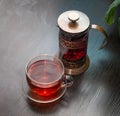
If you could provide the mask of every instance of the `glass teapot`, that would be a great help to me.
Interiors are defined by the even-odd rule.
[[[59,57],[63,63],[65,68],[65,73],[68,75],[76,75],[80,74],[85,71],[89,67],[89,63],[90,63],[89,57],[87,54],[88,36],[90,28],[91,29],[96,29],[101,32],[105,37],[105,41],[100,48],[103,48],[108,42],[108,37],[104,29],[101,27],[95,24],[90,25],[90,21],[87,15],[80,11],[72,10],[64,12],[58,17],[59,37]]]

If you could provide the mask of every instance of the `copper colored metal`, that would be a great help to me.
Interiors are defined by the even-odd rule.
[[[108,37],[106,33],[103,28],[95,24],[94,25],[90,25],[90,21],[87,15],[80,11],[72,10],[62,13],[58,18],[59,36],[59,57],[63,63],[65,67],[65,73],[69,75],[76,75],[80,74],[86,70],[89,66],[90,61],[88,55],[87,56],[87,51],[88,39],[89,31],[91,28],[99,30],[101,32],[102,32],[106,39],[105,43],[101,46],[101,48],[105,46],[106,45],[108,41]]]

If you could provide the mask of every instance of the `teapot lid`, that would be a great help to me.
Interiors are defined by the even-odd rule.
[[[90,23],[90,21],[87,15],[80,11],[74,10],[69,10],[71,11],[67,11],[61,14],[58,18],[58,26],[64,31],[70,33],[79,33],[84,31],[89,27]]]

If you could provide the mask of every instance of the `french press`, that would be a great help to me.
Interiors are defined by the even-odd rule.
[[[89,31],[91,28],[96,29],[103,33],[104,36],[106,41],[104,43],[101,47],[102,48],[106,45],[108,41],[108,37],[106,33],[103,28],[95,24],[90,25],[90,21],[87,15],[80,11],[72,10],[62,13],[58,18],[59,36],[59,57],[63,63],[65,68],[65,73],[68,75],[76,75],[80,74],[85,71],[89,67],[89,63],[90,63],[89,57],[87,54],[88,37]]]

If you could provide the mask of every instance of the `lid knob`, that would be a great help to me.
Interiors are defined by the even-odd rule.
[[[68,19],[73,23],[74,23],[78,20],[79,20],[80,17],[78,13],[76,12],[70,12],[68,15]]]

